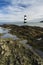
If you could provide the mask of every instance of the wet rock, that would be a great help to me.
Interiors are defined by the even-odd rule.
[[[0,54],[2,54],[2,57],[0,57],[0,64],[5,65],[25,65],[23,64],[27,65],[25,64],[30,65],[29,63],[28,63],[30,58],[29,57],[30,55],[28,54],[31,53],[29,50],[29,48],[28,50],[25,46],[24,47],[22,43],[21,45],[19,41],[20,40],[16,41],[6,39],[2,39],[4,40],[0,41],[4,44],[0,46]],[[11,41],[13,42],[11,43],[10,41]],[[3,41],[4,41],[4,42],[3,43]],[[3,53],[3,51],[4,51],[4,52]],[[1,62],[1,60],[2,60],[2,61]],[[29,52],[29,53],[28,53],[28,52]]]

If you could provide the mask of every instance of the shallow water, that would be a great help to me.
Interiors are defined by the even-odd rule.
[[[4,28],[0,27],[0,33],[8,33],[8,30]]]
[[[0,27],[0,34],[3,34],[0,38],[11,38],[15,40],[20,39],[15,35],[13,35],[9,33],[8,34],[9,30],[4,28]]]
[[[7,33],[2,36],[0,37],[3,38],[12,38],[14,40],[18,40],[19,38],[15,35],[9,34],[11,33]]]

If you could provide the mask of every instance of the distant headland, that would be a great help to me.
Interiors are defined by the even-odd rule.
[[[43,23],[43,21],[40,21],[40,23]]]

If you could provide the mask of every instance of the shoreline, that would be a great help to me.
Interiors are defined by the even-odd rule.
[[[28,25],[23,26],[11,25],[5,24],[0,26],[10,30],[9,33],[13,35],[15,35],[20,38],[23,39],[29,40],[28,41],[27,45],[28,44],[29,44],[35,48],[41,49],[43,52],[43,47],[42,49],[43,45],[42,42],[43,44],[43,28],[34,26],[26,26]],[[37,46],[40,45],[39,47]]]
[[[15,59],[15,61],[17,62],[18,60],[17,58],[15,59],[15,55],[16,55],[16,57],[19,57],[19,60],[21,60],[24,59],[26,61],[26,65],[32,65],[31,61],[32,62],[32,59],[37,60],[38,64],[41,61],[41,65],[43,65],[43,53],[42,52],[43,52],[43,28],[37,27],[36,26],[17,26],[17,25],[6,25],[6,24],[2,25],[0,27],[3,27],[1,29],[6,32],[8,30],[8,32],[7,33],[5,33],[2,35],[1,33],[0,36],[1,39],[0,39],[0,45],[2,45],[2,46],[5,45],[5,49],[8,48],[7,51],[8,53],[7,59],[10,54],[12,55],[10,57],[11,59],[10,60],[11,61],[13,59],[14,60]],[[16,39],[14,40],[14,35],[16,35],[17,36],[17,38],[19,38],[19,39]],[[3,37],[2,39],[1,36],[4,36],[5,35],[5,38]],[[4,55],[4,60],[5,60],[6,56]],[[11,53],[9,53],[9,51],[11,51]],[[6,35],[8,36],[6,37]],[[8,39],[7,37],[9,37]],[[22,55],[24,56],[22,57]],[[26,58],[24,59],[24,57]],[[12,62],[13,64],[14,62]],[[25,64],[25,62],[23,62]],[[13,39],[12,36],[13,36]],[[20,53],[20,56],[19,53]],[[13,51],[15,51],[13,52]],[[14,53],[14,52],[16,52]],[[17,53],[15,54],[15,53]],[[29,60],[31,60],[29,61]],[[21,63],[21,61],[20,62]],[[10,37],[9,36],[10,36]],[[41,53],[40,52],[41,52]],[[6,53],[5,54],[6,54]],[[11,57],[12,57],[12,58]],[[3,58],[2,59],[3,59]],[[4,62],[4,61],[3,61]],[[27,62],[28,61],[28,62]],[[29,62],[29,63],[28,62]],[[28,64],[27,64],[28,63]],[[21,64],[22,65],[22,64]]]

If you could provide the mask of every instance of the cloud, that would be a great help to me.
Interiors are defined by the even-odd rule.
[[[23,17],[25,13],[27,16],[27,20],[31,20],[39,18],[43,18],[43,0],[0,0],[0,20],[4,20],[8,21],[6,20],[15,21],[23,21]]]

